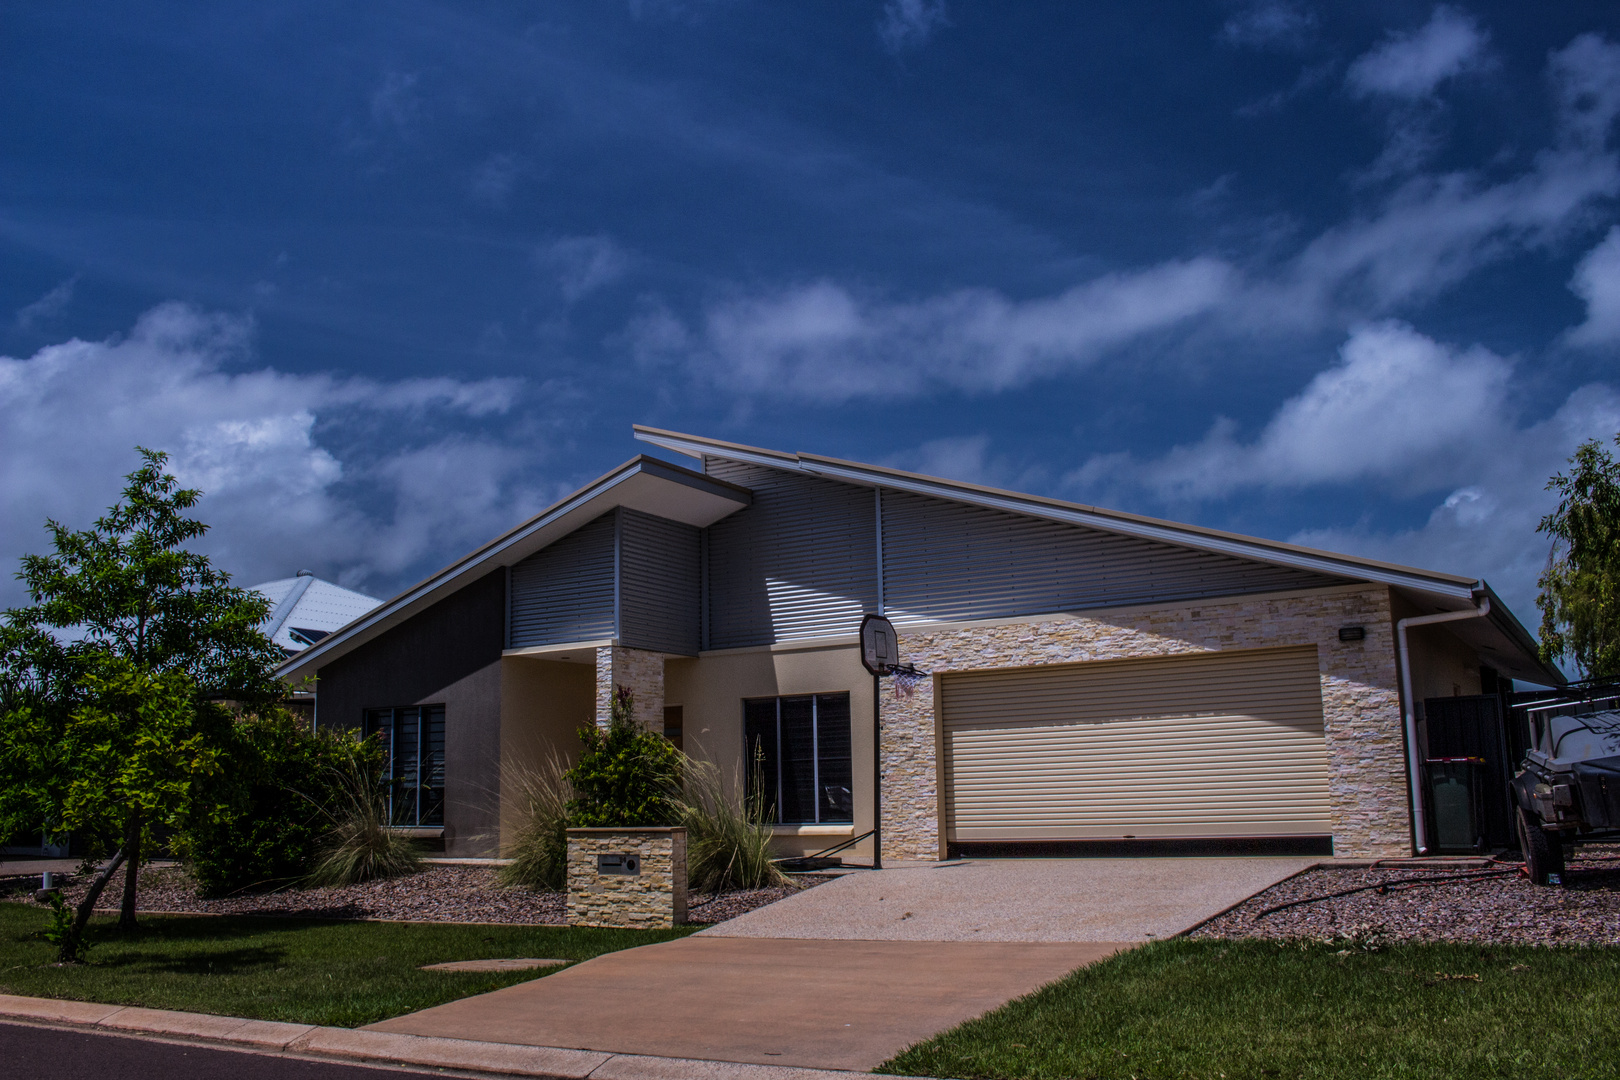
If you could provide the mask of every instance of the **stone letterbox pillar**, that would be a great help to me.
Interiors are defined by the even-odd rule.
[[[567,920],[570,925],[618,927],[666,928],[687,922],[686,831],[683,827],[649,827],[641,828],[572,828],[567,830]]]

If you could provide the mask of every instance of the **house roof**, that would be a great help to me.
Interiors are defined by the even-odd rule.
[[[1492,610],[1484,620],[1447,623],[1447,629],[1467,642],[1498,669],[1515,678],[1547,685],[1563,685],[1563,674],[1540,660],[1534,639],[1482,579],[1402,565],[1209,528],[814,454],[765,449],[635,424],[634,435],[639,440],[700,459],[707,456],[802,472],[868,486],[899,490],[1259,561],[1396,587],[1425,614],[1465,609],[1488,595]]]
[[[1539,662],[1533,638],[1480,579],[1373,560],[1250,536],[807,453],[788,453],[637,425],[633,429],[636,439],[693,457],[714,457],[818,475],[849,483],[905,491],[1243,558],[1396,587],[1424,613],[1469,608],[1479,597],[1492,596],[1490,617],[1446,625],[1510,677],[1551,685],[1564,683],[1562,674]],[[296,679],[365,643],[491,570],[517,562],[619,505],[704,528],[752,502],[747,489],[644,455],[623,464],[530,519],[352,621],[284,663],[278,673]]]
[[[255,585],[251,588],[267,597],[273,606],[262,628],[272,642],[290,652],[301,651],[380,605],[382,600],[321,580],[307,570],[298,572],[296,576]]]
[[[699,527],[706,526],[752,502],[752,494],[742,488],[643,454],[617,467],[507,532],[378,606],[284,663],[277,671],[283,678],[296,679],[367,642],[494,569],[514,564],[614,508],[622,506]]]

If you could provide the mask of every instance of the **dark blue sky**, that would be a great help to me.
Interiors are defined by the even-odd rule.
[[[138,442],[170,449],[182,477],[207,489],[214,551],[248,582],[302,568],[383,595],[639,450],[631,422],[876,461],[1489,577],[1530,622],[1545,479],[1581,441],[1620,429],[1613,370],[1620,342],[1619,16],[1612,4],[1030,4],[897,0],[800,5],[639,1],[619,4],[12,5],[0,34],[0,402],[4,557],[41,547],[46,514],[81,524],[110,500]]]

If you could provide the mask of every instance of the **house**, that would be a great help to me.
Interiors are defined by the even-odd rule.
[[[633,690],[636,720],[745,781],[764,783],[783,852],[807,853],[869,832],[880,793],[884,858],[934,859],[950,852],[1066,852],[1113,848],[1330,852],[1345,856],[1399,856],[1426,847],[1423,702],[1491,700],[1514,680],[1558,684],[1525,630],[1482,581],[805,453],[785,453],[637,426],[636,439],[696,459],[691,469],[638,456],[285,661],[284,677],[317,676],[318,723],[381,732],[392,746],[397,824],[441,832],[450,855],[494,854],[515,808],[501,803],[502,769],[577,752],[577,729],[606,721],[614,686]],[[903,659],[929,675],[906,697],[862,669],[856,635],[864,613],[884,613],[898,629]],[[882,791],[874,792],[874,708],[880,711]]]
[[[383,601],[317,578],[310,570],[301,570],[293,577],[263,583],[250,588],[270,600],[272,607],[261,628],[267,637],[289,654],[301,651],[380,605]]]

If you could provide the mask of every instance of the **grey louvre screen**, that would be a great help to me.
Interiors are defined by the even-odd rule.
[[[708,647],[718,649],[856,632],[863,613],[877,609],[875,505],[871,489],[771,468],[709,458],[705,461],[709,474],[752,490],[752,504],[709,527],[708,559],[709,607]]]
[[[615,633],[614,589],[615,581],[615,513],[609,512],[511,567],[510,646],[516,648],[614,637]]]
[[[940,499],[887,490],[883,494],[885,612],[896,624],[1006,617],[1079,609],[1326,586],[1341,583],[1341,579]]]
[[[620,509],[620,640],[629,647],[695,655],[700,647],[700,572],[699,531],[696,527],[628,509]]]

